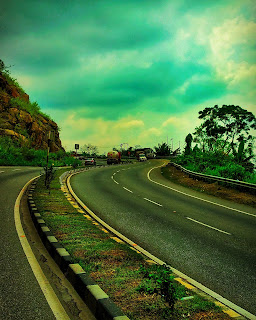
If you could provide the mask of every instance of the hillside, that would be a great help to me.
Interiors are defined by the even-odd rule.
[[[37,102],[31,103],[29,99],[29,95],[25,93],[16,81],[9,76],[8,72],[0,72],[0,136],[9,137],[21,146],[36,149],[47,149],[48,133],[50,131],[54,132],[53,140],[50,145],[50,151],[55,152],[60,150],[64,151],[59,136],[59,130],[58,125],[47,116],[41,112]]]

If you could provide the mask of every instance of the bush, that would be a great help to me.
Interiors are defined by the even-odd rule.
[[[141,283],[137,289],[137,291],[146,293],[147,294],[157,293],[161,295],[169,305],[171,311],[173,311],[175,303],[178,298],[177,291],[176,287],[178,286],[174,283],[174,277],[170,269],[165,265],[155,265],[146,268],[143,266],[141,266],[140,271],[144,276],[145,280]]]
[[[187,169],[192,171],[219,177],[227,178],[235,180],[239,180],[251,183],[256,183],[256,176],[253,169],[249,171],[245,165],[237,163],[232,155],[227,155],[222,152],[218,151],[214,152],[203,152],[197,149],[195,153],[194,150],[191,154],[187,155],[181,155],[177,157],[174,161]]]
[[[16,166],[18,165],[23,166],[27,165],[28,166],[39,166],[41,167],[46,166],[47,150],[36,150],[32,148],[20,147],[19,142],[12,141],[10,137],[0,137],[0,165],[11,165]],[[80,161],[71,157],[66,153],[62,151],[57,151],[59,152],[49,154],[49,164],[56,166],[62,166],[71,165],[74,163],[81,164]]]

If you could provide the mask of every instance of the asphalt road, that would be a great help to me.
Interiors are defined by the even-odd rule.
[[[106,222],[145,249],[170,265],[206,286],[217,293],[253,314],[256,314],[256,224],[256,213],[254,208],[203,194],[174,184],[163,177],[160,168],[151,170],[149,178],[169,187],[164,187],[149,180],[148,173],[150,169],[161,164],[161,161],[153,160],[149,162],[122,166],[110,166],[106,168],[96,168],[74,176],[71,179],[72,188],[79,198],[93,211]],[[175,188],[179,193],[169,188]]]
[[[17,197],[24,185],[32,178],[38,175],[42,169],[38,168],[20,167],[0,167],[0,244],[1,242],[0,251],[0,319],[24,320],[41,319],[50,320],[55,318],[38,284],[25,255],[16,231],[14,219],[14,205]]]

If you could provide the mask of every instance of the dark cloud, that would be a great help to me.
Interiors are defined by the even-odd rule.
[[[1,21],[0,34],[2,48],[0,52],[2,59],[8,60],[6,64],[15,64],[17,70],[23,71],[23,66],[29,73],[43,75],[54,71],[59,72],[61,68],[75,68],[79,63],[79,56],[91,56],[97,53],[105,53],[117,50],[138,50],[155,45],[168,38],[169,34],[162,25],[151,17],[151,13],[158,9],[166,1],[160,1],[158,6],[151,1],[141,1],[137,4],[133,1],[127,1],[120,4],[115,1],[76,1],[72,3],[68,1],[44,1],[36,2],[31,0],[17,1],[4,2],[0,16]]]
[[[210,68],[203,65],[192,63],[175,64],[169,61],[155,62],[149,68],[125,67],[114,70],[110,70],[102,74],[100,72],[96,74],[88,73],[82,75],[76,74],[76,78],[62,77],[59,82],[55,80],[52,85],[48,84],[50,88],[47,93],[47,98],[41,96],[40,89],[35,94],[43,104],[49,108],[60,109],[62,110],[79,107],[85,107],[86,116],[91,117],[96,117],[100,115],[106,119],[117,119],[122,115],[134,113],[138,110],[149,110],[159,112],[167,112],[173,109],[182,109],[172,104],[168,101],[170,96],[175,96],[175,90],[184,83],[185,80],[195,74],[208,76],[212,72]],[[187,94],[190,95],[191,87]]]
[[[205,19],[212,18],[219,8],[223,9],[222,19],[229,11],[229,6],[238,1],[226,0],[224,6],[221,0],[208,1],[128,0],[124,1],[108,0],[83,0],[73,1],[67,0],[57,1],[11,0],[2,4],[0,31],[1,43],[0,56],[7,65],[13,65],[16,72],[36,81],[36,85],[32,84],[28,91],[44,108],[61,110],[85,108],[85,116],[92,117],[99,115],[106,119],[115,119],[138,110],[160,112],[189,108],[189,105],[226,94],[226,83],[217,79],[210,64],[212,52],[206,38],[200,43],[200,30],[194,24],[197,16],[201,18],[205,15],[205,9],[209,12]],[[253,50],[245,48],[243,52],[235,48],[234,60],[254,62]],[[208,24],[209,31],[223,21],[217,20]],[[133,53],[138,62],[131,59]],[[106,62],[110,55],[110,67]],[[103,66],[96,68],[103,60]],[[187,88],[181,95],[182,88]],[[188,88],[183,84],[189,83]],[[207,36],[202,31],[202,36]]]
[[[179,98],[186,103],[192,104],[197,103],[214,98],[218,98],[225,94],[227,85],[224,81],[216,79],[214,77],[212,78],[202,78],[192,82],[187,88],[183,95]]]
[[[202,0],[195,0],[197,1],[191,0],[181,0],[180,2],[179,0],[180,9],[185,11],[186,12],[194,11],[195,12],[199,13],[204,10],[207,9],[207,10],[211,10],[214,8],[218,9],[219,8],[228,7],[226,6],[238,4],[241,5],[241,1],[239,0],[224,0],[226,1],[220,0],[206,0],[208,1]],[[244,0],[246,1],[248,0]]]

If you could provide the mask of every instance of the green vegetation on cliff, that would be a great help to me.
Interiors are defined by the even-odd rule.
[[[29,163],[29,160],[34,161],[38,164],[41,161],[36,161],[36,154],[38,154],[40,159],[40,150],[48,150],[48,141],[49,133],[51,132],[52,139],[50,145],[50,152],[64,152],[59,136],[59,130],[58,126],[49,116],[42,112],[37,102],[30,102],[28,93],[27,95],[17,81],[11,77],[8,69],[0,59],[0,138],[1,136],[0,144],[1,152],[5,151],[2,155],[1,163],[8,164]],[[27,156],[27,153],[33,153],[34,157]],[[32,150],[35,149],[34,151],[24,151],[27,150]]]
[[[30,102],[29,99],[24,99],[24,97],[28,97],[28,96],[15,78],[11,77],[9,72],[8,67],[6,67],[4,63],[0,58],[0,75],[7,81],[9,88],[11,88],[16,91],[13,95],[20,95],[16,97],[12,97],[10,100],[10,103],[12,107],[19,106],[19,108],[29,113],[33,116],[40,115],[47,119],[52,120],[49,115],[46,114],[41,111],[40,107],[37,102]],[[1,94],[5,93],[9,94],[8,89],[2,85],[1,87],[0,85],[0,92]]]
[[[10,137],[0,137],[0,166],[8,165],[9,166],[37,166],[44,167],[46,166],[47,150],[36,150],[32,148],[21,147],[17,141],[13,141]],[[70,153],[67,153],[62,150],[55,152],[51,152],[49,155],[49,164],[55,166],[70,166],[70,165],[75,167],[80,161],[70,156]]]

